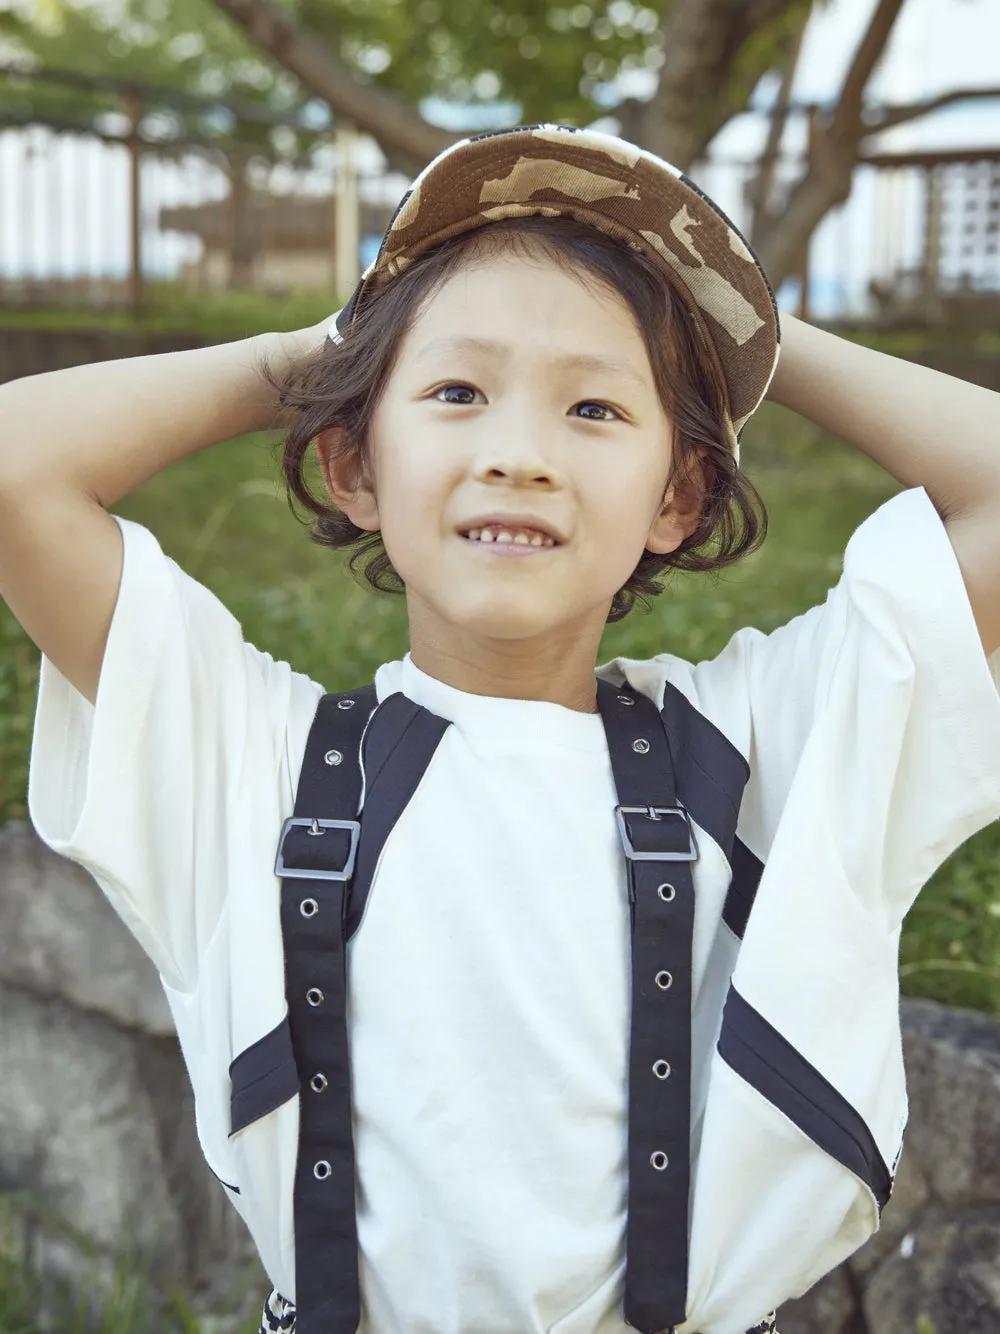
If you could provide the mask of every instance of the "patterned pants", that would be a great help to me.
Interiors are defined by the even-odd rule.
[[[259,1334],[295,1334],[295,1305],[282,1297],[274,1289],[266,1301],[262,1317],[262,1322]],[[757,1324],[745,1334],[779,1334],[776,1328],[776,1312],[772,1312]]]

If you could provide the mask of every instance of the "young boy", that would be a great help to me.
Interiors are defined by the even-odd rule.
[[[466,140],[430,164],[401,204],[376,262],[333,327],[36,376],[0,390],[0,591],[44,654],[29,785],[30,816],[47,845],[88,867],[158,967],[191,1076],[204,1155],[252,1232],[273,1287],[264,1327],[308,1334],[663,1330],[724,1334],[774,1326],[773,1307],[802,1292],[871,1235],[892,1185],[906,1118],[895,971],[900,922],[922,885],[953,850],[1000,813],[1000,400],[988,391],[847,343],[784,315],[780,332],[767,279],[731,222],[670,165],[609,136],[542,125]],[[316,541],[359,547],[370,583],[406,591],[411,650],[341,698],[254,648],[219,601],[164,556],[153,534],[107,510],[162,467],[211,443],[272,425],[279,403],[296,417],[284,449],[288,489],[314,512]],[[767,636],[744,628],[715,659],[693,665],[669,653],[594,666],[602,633],[667,568],[710,568],[739,557],[758,535],[752,486],[739,468],[739,433],[765,394],[858,446],[907,487],[860,526],[826,602]],[[308,783],[364,822],[349,897],[283,852]],[[300,465],[315,441],[328,497],[309,497]],[[429,722],[441,728],[417,767],[412,737]],[[653,821],[683,835],[664,852]],[[411,785],[388,822],[390,787]]]

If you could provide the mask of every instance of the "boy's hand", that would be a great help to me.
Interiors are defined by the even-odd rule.
[[[331,326],[340,310],[326,316],[318,323],[310,327],[279,335],[283,350],[291,361],[303,359],[321,348],[326,341]]]
[[[263,358],[271,372],[279,381],[295,370],[298,365],[326,346],[334,346],[328,340],[328,333],[333,321],[340,311],[325,317],[315,325],[292,331],[275,331],[258,334],[249,341],[256,358]],[[253,429],[284,428],[288,423],[285,412],[272,402],[269,406],[269,412],[278,414],[265,425],[258,426]]]
[[[275,347],[280,349],[290,362],[298,362],[319,351],[327,339],[327,332],[335,316],[327,315],[317,323],[303,329],[295,329],[291,332],[267,335]]]

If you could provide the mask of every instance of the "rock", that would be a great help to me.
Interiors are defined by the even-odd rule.
[[[816,1283],[801,1298],[784,1303],[778,1311],[777,1328],[778,1334],[854,1334],[857,1329],[858,1306],[852,1282],[845,1266],[840,1266]]]
[[[1000,1330],[1000,1207],[923,1220],[906,1236],[869,1279],[862,1303],[870,1331],[879,1334],[995,1334]]]
[[[0,828],[0,982],[8,982],[42,997],[60,997],[82,1008],[108,1016],[119,1024],[157,1035],[174,1034],[175,1027],[155,968],[111,906],[92,876],[78,865],[52,852],[38,837],[30,823],[19,820]]]
[[[0,1003],[4,1018],[0,1033],[0,1171],[4,1190],[38,1191],[56,1206],[68,1224],[101,1248],[116,1249],[131,1241],[159,1268],[168,1271],[186,1268],[181,1221],[167,1186],[167,1164],[158,1128],[160,1117],[177,1113],[179,1100],[176,1092],[158,1110],[144,1084],[133,1038],[104,1019],[72,1008],[61,1000],[45,1000],[0,983]]]
[[[908,1229],[914,1217],[928,1200],[929,1188],[913,1153],[905,1146],[898,1167],[892,1195],[882,1214],[879,1231],[849,1259],[848,1264],[855,1275],[864,1276],[877,1266],[879,1262],[895,1248]]]
[[[192,1094],[176,1038],[153,1038],[119,1028],[103,1016],[78,1010],[62,999],[47,1000],[0,982],[0,1071],[0,1190],[20,1220],[19,1244],[35,1278],[84,1289],[95,1281],[100,1291],[111,1292],[121,1257],[127,1257],[155,1282],[169,1280],[196,1290],[218,1291],[217,1272],[229,1276],[256,1256],[249,1234],[201,1157],[195,1130]]]
[[[1000,1025],[988,1016],[927,1001],[905,999],[901,1008],[911,1118],[906,1133],[906,1154],[911,1155],[935,1196],[951,1208],[987,1203],[1000,1203]]]

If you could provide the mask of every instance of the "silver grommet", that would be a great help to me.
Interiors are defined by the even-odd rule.
[[[324,757],[326,765],[338,765],[343,761],[343,753],[335,749],[327,752]]]
[[[665,902],[670,902],[674,899],[676,892],[675,887],[669,883],[665,883],[658,886],[657,891],[658,897]]]
[[[662,1080],[668,1078],[671,1072],[670,1064],[666,1060],[661,1058],[653,1063],[652,1070],[658,1079]]]
[[[316,900],[312,898],[306,898],[300,904],[300,912],[303,917],[310,918],[315,915],[318,911],[319,906]]]
[[[352,698],[346,698],[338,701],[337,707],[342,710],[347,710],[354,706],[356,701]]]
[[[650,1162],[654,1169],[658,1171],[663,1171],[668,1165],[669,1160],[667,1155],[662,1151],[654,1151],[651,1155]]]
[[[317,987],[312,987],[306,993],[306,998],[309,1005],[313,1007],[317,1007],[322,1004],[325,998],[323,992]]]
[[[631,696],[625,695],[617,695],[618,701],[627,706],[634,706],[635,700]]]
[[[314,1164],[313,1173],[315,1178],[319,1180],[325,1180],[331,1175],[332,1171],[330,1163],[326,1160],[320,1160]]]
[[[673,981],[672,974],[666,970],[661,970],[656,974],[655,979],[656,984],[659,988],[664,990],[669,989]]]
[[[640,738],[632,742],[632,749],[637,753],[644,754],[649,752],[650,748],[649,742],[646,739]]]
[[[328,1082],[327,1078],[323,1073],[319,1072],[312,1077],[310,1081],[310,1086],[313,1091],[317,1093],[325,1091],[328,1086]]]

